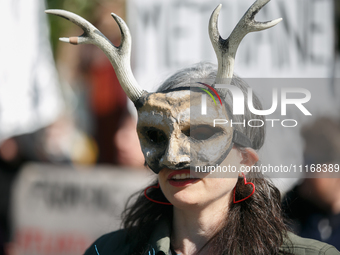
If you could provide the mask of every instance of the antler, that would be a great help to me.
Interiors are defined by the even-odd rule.
[[[248,10],[236,26],[227,40],[223,39],[220,35],[218,29],[218,18],[220,10],[222,5],[218,5],[212,14],[209,23],[209,33],[210,39],[214,48],[218,61],[218,70],[215,82],[216,84],[222,82],[230,84],[231,80],[233,76],[235,57],[238,47],[242,40],[248,33],[258,31],[264,30],[272,27],[279,23],[283,19],[281,18],[267,22],[258,22],[254,20],[255,15],[271,0],[256,0],[255,2]]]
[[[120,29],[122,38],[121,40],[121,44],[118,48],[112,44],[109,39],[104,36],[99,30],[86,20],[76,14],[63,10],[45,10],[46,13],[59,16],[69,20],[83,29],[84,33],[80,37],[60,38],[60,41],[67,42],[73,44],[93,44],[99,47],[109,59],[116,73],[118,79],[123,89],[129,98],[135,103],[145,91],[138,85],[131,70],[130,60],[131,50],[131,36],[128,28],[124,21],[118,16],[113,13],[110,13],[117,23]]]

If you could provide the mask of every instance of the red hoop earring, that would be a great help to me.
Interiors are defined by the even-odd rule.
[[[159,189],[160,186],[159,183],[155,186],[151,186],[147,187],[144,191],[144,196],[149,200],[155,203],[166,205],[172,205],[171,203],[165,202],[157,201],[151,198],[147,195],[147,190],[151,188],[154,188]]]
[[[251,194],[244,198],[236,201],[235,195],[236,191],[236,186],[234,187],[233,194],[233,202],[234,204],[239,203],[243,201],[244,201],[249,198],[254,194],[255,190],[255,186],[252,182],[248,182],[246,181],[246,177],[244,173],[242,173],[244,180],[244,184],[247,185],[252,185],[253,189],[251,193]]]

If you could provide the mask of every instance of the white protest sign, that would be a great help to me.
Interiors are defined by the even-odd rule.
[[[153,177],[148,173],[123,169],[108,168],[92,169],[73,169],[69,167],[35,164],[29,164],[20,173],[13,189],[12,203],[13,231],[13,241],[15,242],[18,254],[23,255],[70,255],[83,254],[95,239],[104,234],[120,228],[121,220],[120,216],[130,195],[146,187]]]
[[[144,89],[153,90],[164,77],[174,71],[201,61],[217,62],[208,34],[208,23],[211,13],[218,4],[222,3],[222,8],[219,18],[219,29],[222,37],[227,38],[239,20],[255,0],[216,0],[212,1],[192,0],[175,1],[171,0],[147,0],[143,1],[129,0],[127,9],[128,15],[128,24],[131,30],[133,39],[133,68],[137,79]],[[334,53],[333,40],[334,42],[333,0],[271,0],[257,15],[255,20],[266,21],[282,17],[283,21],[275,27],[269,30],[250,34],[245,37],[241,44],[236,57],[235,72],[244,78],[286,77],[284,78],[311,77],[327,78],[331,75]]]
[[[64,107],[59,86],[57,74],[49,41],[49,32],[46,15],[44,12],[45,8],[44,1],[38,0],[27,0],[25,1],[0,1],[0,8],[2,12],[0,19],[2,25],[2,36],[0,42],[0,142],[9,137],[32,132],[51,124],[60,114]]]

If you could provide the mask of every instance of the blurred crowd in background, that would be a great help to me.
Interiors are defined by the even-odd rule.
[[[48,17],[44,13],[44,9],[65,9],[78,14],[91,22],[117,46],[120,44],[120,31],[107,12],[113,12],[126,20],[127,4],[125,0],[67,0],[27,1],[26,5],[22,1],[0,0],[0,9],[8,16],[6,21],[11,29],[8,35],[1,33],[1,41],[9,41],[0,44],[0,121],[0,185],[0,254],[14,254],[10,244],[13,240],[11,212],[11,195],[13,184],[18,174],[28,161],[58,165],[85,166],[111,165],[122,171],[127,167],[147,172],[136,132],[136,118],[128,105],[128,100],[120,86],[110,62],[100,50],[92,45],[72,46],[58,41],[58,37],[67,37],[81,34],[80,29],[67,21],[56,17]],[[305,179],[285,195],[283,206],[286,214],[290,217],[291,227],[300,235],[328,242],[340,249],[340,179],[326,179],[320,178]],[[340,164],[340,113],[339,116],[319,118],[301,128],[301,134],[304,141],[304,164]],[[13,121],[6,121],[5,114],[15,114],[20,104],[27,111],[32,103],[37,108],[32,108],[32,118],[17,124]],[[340,2],[334,0],[335,38],[334,44],[335,54],[339,54],[340,44],[338,37],[340,33]],[[27,93],[21,94],[19,87],[8,94],[4,93],[8,87],[12,87],[9,68],[14,69],[16,78],[26,79],[22,83],[27,82]],[[21,74],[25,67],[26,58],[32,58],[45,64],[40,71],[27,70],[27,79]],[[53,76],[54,81],[48,81],[38,74],[48,72]],[[49,98],[56,97],[52,108],[40,98]],[[36,22],[36,31],[31,31],[32,37],[27,36],[29,27]],[[24,103],[23,97],[32,97],[32,102]],[[4,96],[11,97],[9,104],[5,105]],[[26,14],[34,19],[30,20],[22,19]],[[11,61],[3,57],[7,50]],[[41,41],[46,41],[49,48],[45,49]],[[21,48],[26,55],[17,51],[15,47]],[[34,6],[27,7],[30,2],[34,2]],[[54,86],[49,92],[46,86]],[[43,121],[38,121],[39,117],[47,119]],[[31,65],[38,69],[34,61]],[[23,113],[21,119],[28,117]],[[8,130],[2,125],[9,125]]]

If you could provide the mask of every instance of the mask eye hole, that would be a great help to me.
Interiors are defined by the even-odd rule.
[[[183,134],[189,137],[190,137],[190,128],[190,127],[183,130],[182,131]]]
[[[200,125],[198,126],[193,126],[189,131],[190,137],[196,140],[207,140],[213,136],[217,133],[221,131],[219,128],[215,128],[211,126],[205,125]]]
[[[154,128],[150,128],[145,132],[146,136],[151,143],[158,144],[162,144],[166,143],[167,139],[167,138],[164,132],[161,130]]]

